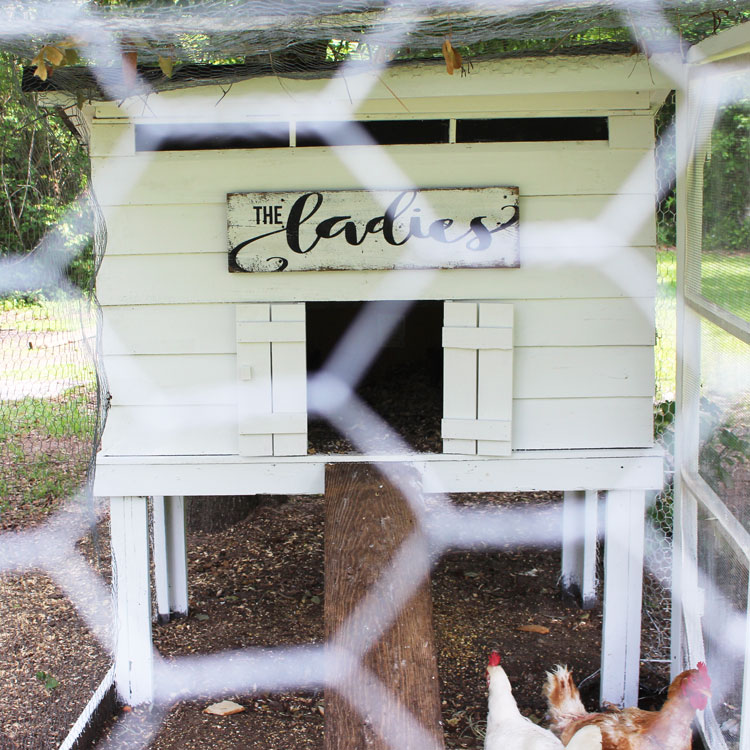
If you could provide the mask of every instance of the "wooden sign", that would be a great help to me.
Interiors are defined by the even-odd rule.
[[[433,268],[520,267],[518,228],[518,188],[514,187],[370,191],[331,191],[239,193],[228,194],[229,271],[236,272],[304,271],[319,270],[375,270]]]

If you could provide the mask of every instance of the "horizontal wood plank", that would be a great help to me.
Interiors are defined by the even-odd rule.
[[[181,464],[161,463],[158,457],[153,462],[135,465],[102,463],[97,467],[94,493],[99,496],[119,496],[128,493],[136,496],[154,494],[192,496],[271,494],[322,494],[324,490],[324,474],[325,466],[324,462],[299,464],[279,463],[273,458],[264,458],[258,463],[199,463],[195,457],[186,457]]]
[[[237,321],[237,342],[248,343],[289,342],[299,342],[305,340],[305,321],[271,321],[267,322],[253,321]]]
[[[201,405],[184,406],[112,406],[109,411],[101,449],[105,454],[118,455],[238,455],[237,405]]]
[[[358,147],[352,146],[332,154],[311,153],[316,149],[265,150],[224,152],[167,152],[130,157],[92,158],[92,181],[100,204],[104,206],[143,204],[199,204],[224,202],[227,194],[252,189],[258,191],[298,190],[375,189],[409,189],[411,184],[394,185],[394,171],[389,163],[392,158],[403,173],[415,176],[421,188],[444,188],[448,169],[452,187],[473,187],[498,184],[519,186],[521,195],[655,194],[655,182],[652,151],[640,149],[609,149],[606,144],[566,144],[564,148],[552,143],[535,144],[458,144]],[[636,166],[644,161],[652,165],[637,181],[629,179]],[[358,183],[353,175],[359,172],[366,163],[367,184]]]
[[[423,491],[428,493],[551,490],[660,489],[663,485],[663,457],[659,449],[606,451],[517,451],[502,459],[460,457],[437,455],[424,457],[400,456],[377,457],[379,461],[396,461],[414,466],[422,475]],[[324,469],[327,462],[361,462],[367,458],[359,456],[241,459],[229,456],[119,457],[99,453],[93,493],[99,496],[144,496],[150,493],[166,495],[319,494],[324,493]]]
[[[654,397],[654,355],[652,346],[526,347],[521,346],[514,349],[514,396],[519,399],[532,398],[577,398],[617,396],[624,397]]]
[[[635,115],[613,115],[609,117],[609,143],[611,148],[621,149],[644,148],[653,148],[655,144],[655,127],[653,115],[648,113]]]
[[[181,355],[111,356],[105,357],[105,369],[113,405],[236,405],[238,393],[236,357],[230,354],[218,355]]]
[[[513,404],[513,449],[648,447],[652,445],[652,398],[583,398],[579,399],[516,399]],[[220,454],[237,455],[238,449],[235,408],[231,406],[211,405],[191,406],[112,406],[103,438],[103,452],[113,455],[193,455]]]
[[[592,346],[588,347],[515,347],[514,398],[646,397],[653,393],[653,350],[649,347]],[[176,354],[133,356],[114,355],[105,357],[105,366],[113,405],[227,405],[236,403],[237,391],[235,358],[233,354]]]
[[[654,298],[552,299],[511,299],[515,312],[515,346],[598,346],[603,345],[654,346]],[[106,355],[153,354],[234,353],[236,346],[234,328],[234,310],[232,306],[221,304],[188,304],[113,306],[104,308],[103,350]]]
[[[653,396],[640,398],[517,399],[513,403],[513,448],[531,450],[565,448],[589,448],[650,447],[653,443]]]
[[[453,438],[461,440],[489,440],[508,441],[511,436],[511,423],[507,420],[479,419],[442,419],[441,435],[445,438]]]
[[[163,303],[195,303],[264,301],[275,299],[290,301],[331,300],[394,299],[394,289],[387,271],[321,271],[314,273],[229,274],[225,257],[219,255],[154,255],[146,265],[138,256],[109,256],[105,255],[96,281],[100,301],[106,305],[147,304],[157,300]],[[655,251],[654,247],[565,249],[560,247],[526,248],[522,253],[520,269],[461,269],[434,271],[400,271],[396,295],[403,299],[477,299],[530,298],[539,299],[601,297],[654,297],[656,292]]]
[[[239,431],[241,435],[253,435],[271,433],[294,434],[307,432],[307,413],[275,412],[268,414],[259,414],[249,415],[240,420]],[[306,449],[302,453],[306,453]]]
[[[235,82],[229,91],[216,84],[159,93],[148,98],[148,106],[138,97],[121,102],[96,102],[96,118],[122,117],[126,109],[139,122],[194,119],[251,120],[260,116],[287,116],[296,109],[309,118],[315,109],[324,117],[351,110],[352,92],[367,92],[366,101],[384,111],[397,110],[404,115],[403,101],[409,99],[415,107],[422,98],[440,100],[442,111],[460,111],[463,101],[471,102],[464,109],[476,111],[478,100],[501,99],[497,109],[500,113],[508,110],[507,97],[521,97],[549,109],[553,108],[555,95],[581,99],[579,106],[589,109],[618,105],[648,110],[650,90],[672,86],[659,65],[652,64],[642,55],[602,55],[539,57],[482,61],[482,75],[445,78],[437,77],[438,61],[428,65],[423,61],[376,70],[359,70],[347,76],[315,79],[292,78],[285,80],[283,92],[275,75]],[[485,82],[491,77],[497,84],[489,88]],[[410,105],[410,112],[419,112]]]
[[[639,246],[655,244],[654,197],[649,194],[604,195],[526,196],[520,196],[521,249],[537,244],[554,233],[556,245],[567,247],[600,246],[604,238],[609,245]],[[108,255],[134,254],[143,255],[206,253],[227,253],[227,207],[225,197],[220,203],[137,205],[111,206],[103,208],[108,234],[106,251]],[[613,199],[617,199],[616,223],[599,226],[595,223]]]
[[[443,331],[442,343],[444,347],[449,348],[469,349],[476,350],[499,349],[503,350],[513,348],[513,333],[512,328],[483,328],[445,327]]]
[[[122,156],[132,156],[135,152],[135,145],[134,126],[131,122],[125,121],[114,123],[97,123],[90,128],[89,155],[93,157]]]

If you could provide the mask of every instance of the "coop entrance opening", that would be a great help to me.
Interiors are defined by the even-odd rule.
[[[366,436],[368,441],[374,441],[375,453],[393,452],[393,439],[396,435],[412,452],[437,453],[442,451],[441,434],[443,366],[441,336],[443,313],[443,301],[418,301],[405,306],[402,302],[381,301],[372,303],[352,302],[315,302],[307,304],[307,368],[310,376],[324,368],[332,352],[361,314],[365,305],[369,305],[365,323],[354,337],[347,341],[346,357],[366,359],[370,363],[356,389],[357,394],[387,427],[374,428],[372,423],[348,424],[340,430],[334,429],[329,422],[311,414],[308,429],[310,452],[318,454],[363,453],[357,444],[357,434]],[[375,342],[381,340],[381,331],[392,330],[379,347]]]

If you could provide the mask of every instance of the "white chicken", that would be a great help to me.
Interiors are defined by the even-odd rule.
[[[500,656],[497,651],[491,653],[487,669],[487,677],[489,692],[488,704],[487,727],[484,746],[485,750],[560,750],[565,747],[569,750],[602,750],[602,736],[598,726],[587,727],[576,733],[566,746],[552,733],[523,716],[518,709],[509,680],[504,670],[500,665]]]

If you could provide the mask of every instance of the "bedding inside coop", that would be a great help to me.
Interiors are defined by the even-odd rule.
[[[307,372],[312,375],[323,367],[336,346],[362,311],[365,304],[372,305],[367,324],[357,336],[352,356],[373,358],[356,389],[357,394],[410,449],[424,453],[437,453],[442,451],[441,434],[443,366],[441,337],[443,314],[443,301],[419,301],[407,306],[400,302],[381,301],[372,303],[352,302],[316,302],[307,304]],[[308,426],[310,452],[320,454],[361,452],[350,439],[340,433],[327,422],[311,415]],[[373,356],[372,348],[379,332],[392,326],[391,334]],[[390,452],[387,428],[376,434],[376,441],[382,445],[382,452]],[[348,425],[347,430],[367,430],[368,439],[372,439],[372,425]]]

